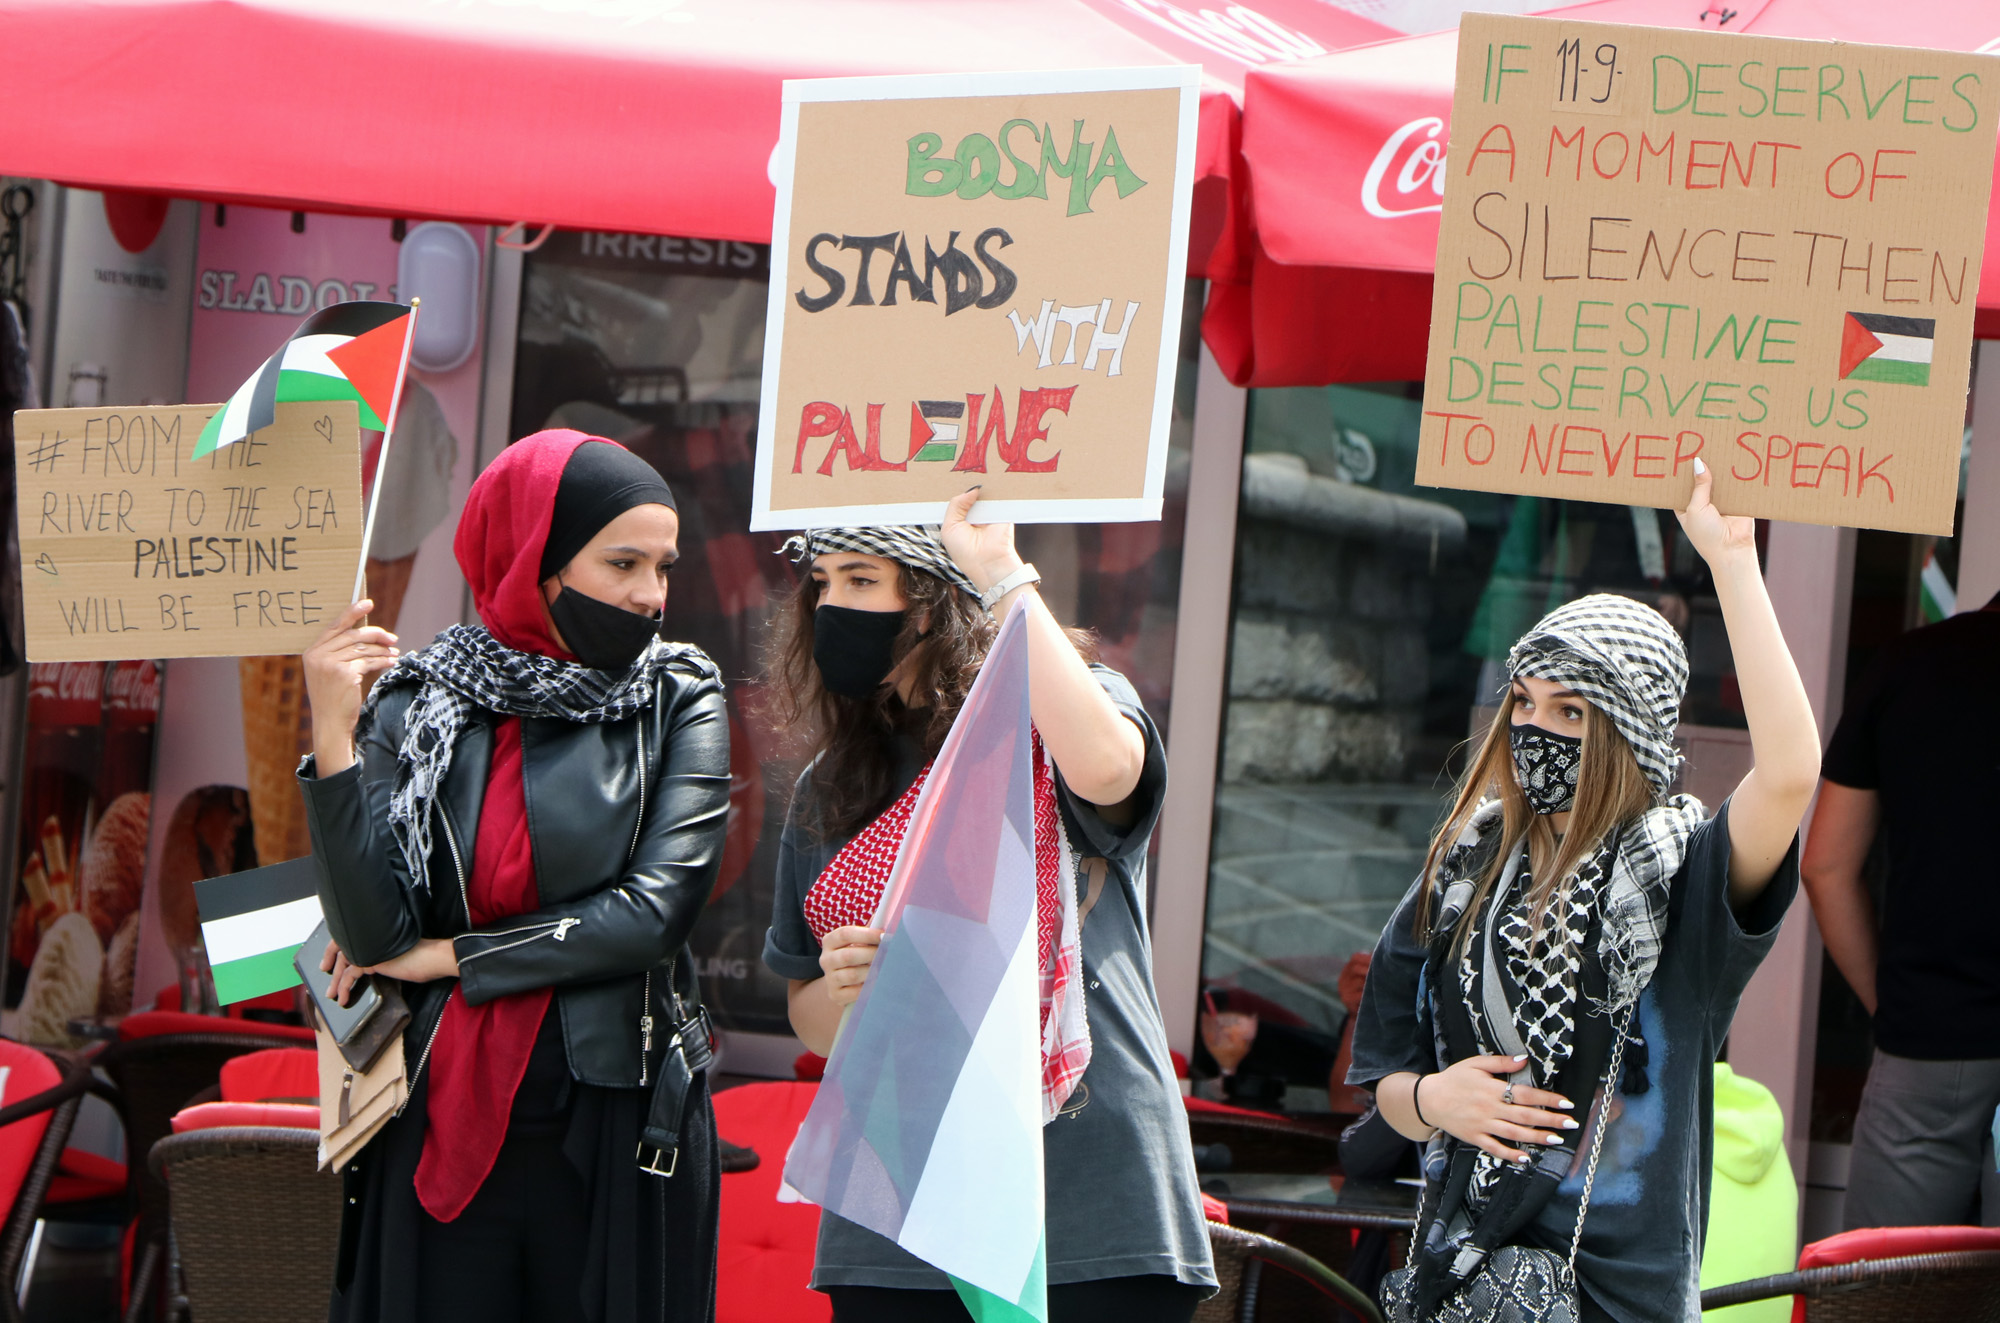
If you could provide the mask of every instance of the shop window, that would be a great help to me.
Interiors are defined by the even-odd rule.
[[[1706,567],[1667,511],[1415,486],[1420,383],[1251,391],[1237,545],[1230,660],[1203,955],[1203,1035],[1239,1061],[1227,1081],[1206,1041],[1197,1044],[1195,1071],[1201,1092],[1298,1112],[1359,1112],[1361,1100],[1334,1079],[1346,1069],[1342,1035],[1362,983],[1360,963],[1419,869],[1430,834],[1448,806],[1471,740],[1484,733],[1503,685],[1508,647],[1550,607],[1592,592],[1620,592],[1657,607],[1685,636],[1693,674],[1680,736],[1689,759],[1686,788],[1715,803],[1747,766],[1747,737],[1721,618]]]
[[[511,422],[514,437],[547,427],[569,427],[618,440],[653,463],[676,491],[681,523],[680,551],[667,608],[668,635],[701,646],[718,663],[727,683],[731,718],[732,789],[729,831],[718,882],[692,940],[706,1002],[719,1025],[732,1030],[789,1034],[784,983],[759,958],[770,916],[777,840],[800,763],[762,716],[759,680],[762,648],[773,612],[797,584],[795,572],[779,553],[787,533],[748,533],[768,282],[768,247],[726,240],[562,231],[526,258]],[[1097,630],[1106,662],[1127,673],[1164,727],[1167,714],[1180,564],[1200,287],[1190,287],[1164,517],[1160,523],[1022,527],[1017,542],[1043,574],[1042,592],[1061,617]]]

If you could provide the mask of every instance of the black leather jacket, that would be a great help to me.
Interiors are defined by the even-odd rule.
[[[451,938],[460,978],[403,986],[413,1015],[405,1036],[406,1066],[415,1085],[450,991],[456,986],[470,1004],[541,987],[554,986],[571,1073],[579,1082],[613,1088],[651,1084],[661,1064],[676,991],[687,1015],[695,1007],[696,979],[684,946],[714,883],[724,842],[730,781],[728,722],[719,672],[700,650],[685,646],[660,678],[655,702],[638,717],[606,725],[522,718],[523,779],[541,909],[475,932],[465,897],[498,718],[482,711],[462,732],[434,809],[427,889],[415,886],[388,824],[388,803],[412,687],[384,694],[355,766],[321,779],[309,757],[300,769],[325,917],[333,937],[350,959],[367,966],[401,955],[422,938]]]

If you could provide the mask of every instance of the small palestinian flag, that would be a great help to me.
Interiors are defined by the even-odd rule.
[[[1840,378],[1896,384],[1929,385],[1936,320],[1851,312],[1844,317],[1840,357]]]
[[[909,459],[920,462],[951,461],[957,457],[961,426],[966,407],[963,401],[943,401],[923,400],[912,403]]]
[[[351,399],[358,402],[361,427],[384,431],[390,413],[406,344],[411,308],[400,304],[375,301],[350,301],[331,305],[310,316],[206,424],[190,457],[198,460],[274,422],[277,402]]]
[[[194,883],[202,931],[219,1003],[229,1004],[283,990],[301,983],[292,958],[321,922],[322,912],[317,893],[317,869],[310,856]]]

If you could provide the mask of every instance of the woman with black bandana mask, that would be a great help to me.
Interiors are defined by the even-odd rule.
[[[322,959],[342,1000],[364,972],[400,980],[412,1014],[403,1039],[410,1100],[345,1169],[341,1245],[330,1317],[336,1322],[702,1323],[712,1318],[718,1206],[716,1141],[706,1086],[707,1040],[685,943],[714,882],[724,835],[729,781],[727,719],[717,669],[698,649],[659,638],[679,533],[672,492],[651,467],[612,441],[550,430],[513,444],[472,485],[454,544],[483,624],[452,626],[425,648],[401,657],[393,635],[363,623],[370,602],[357,602],[303,657],[312,702],[314,754],[300,770],[331,943]]]
[[[780,623],[771,677],[779,717],[814,754],[797,784],[781,842],[774,912],[763,959],[789,982],[790,1022],[808,1049],[828,1053],[843,1011],[856,1000],[882,935],[869,925],[916,795],[1006,613],[1025,611],[1035,756],[1037,898],[1044,921],[1044,1007],[1050,1009],[1042,1073],[1050,1320],[1187,1320],[1215,1283],[1185,1120],[1152,981],[1146,923],[1144,855],[1164,795],[1165,759],[1159,735],[1125,678],[1095,662],[1090,638],[1061,628],[1033,586],[1039,576],[1015,554],[1012,526],[969,523],[976,489],[951,501],[943,526],[816,529],[788,545],[807,573]],[[823,1212],[811,1286],[829,1293],[837,1323],[970,1319],[947,1277],[873,1232]],[[1065,889],[1072,889],[1075,929],[1060,921]]]
[[[1382,1116],[1406,1137],[1427,1142],[1422,1210],[1409,1268],[1390,1275],[1383,1296],[1393,1323],[1503,1316],[1535,1322],[1694,1320],[1711,1156],[1711,1072],[1744,987],[1771,944],[1798,885],[1796,829],[1815,788],[1820,748],[1813,714],[1762,583],[1752,518],[1722,516],[1711,503],[1712,478],[1699,460],[1682,528],[1711,568],[1736,667],[1755,764],[1712,818],[1692,796],[1669,793],[1681,760],[1673,742],[1689,670],[1680,635],[1654,610],[1628,598],[1595,594],[1554,609],[1512,648],[1509,689],[1417,879],[1381,935],[1357,1018],[1349,1083],[1373,1088]]]

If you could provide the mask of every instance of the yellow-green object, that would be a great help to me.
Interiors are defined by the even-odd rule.
[[[1797,1188],[1784,1147],[1784,1118],[1773,1094],[1760,1083],[1735,1075],[1725,1062],[1714,1065],[1714,1167],[1706,1242],[1699,1281],[1702,1289],[1792,1271],[1797,1263]],[[1711,1323],[1789,1323],[1793,1298],[1784,1296],[1703,1313]]]

